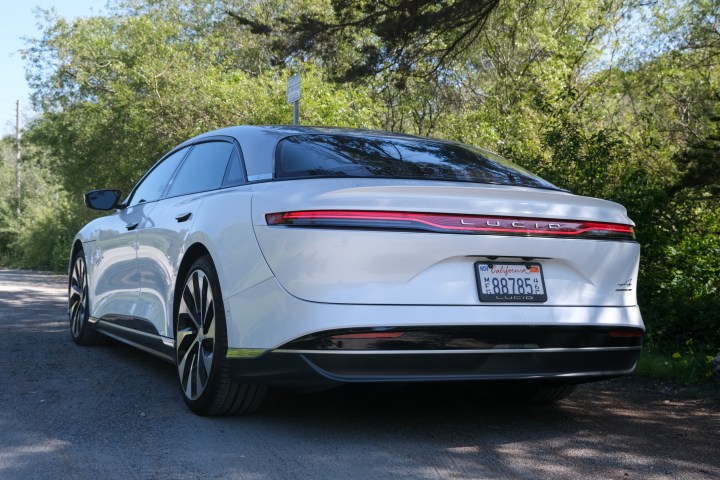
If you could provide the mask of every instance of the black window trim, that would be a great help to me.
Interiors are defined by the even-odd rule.
[[[150,202],[143,202],[143,204],[163,200],[167,198],[173,198],[183,195],[178,195],[171,197],[168,196],[169,190],[180,170],[193,150],[196,146],[204,143],[219,142],[231,143],[238,153],[240,160],[240,167],[242,171],[242,182],[229,184],[227,181],[230,165],[229,158],[226,166],[221,185],[216,190],[234,187],[256,182],[248,182],[245,161],[242,149],[238,141],[234,137],[222,135],[201,138],[191,143],[186,142],[179,145],[168,152],[157,161],[140,179],[122,204],[122,208],[127,208],[132,200],[136,190],[153,171],[166,159],[183,149],[187,150],[172,173],[168,182],[159,198]],[[202,193],[216,189],[211,189],[192,193]]]

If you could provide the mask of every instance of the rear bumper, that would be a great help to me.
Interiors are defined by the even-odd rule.
[[[234,377],[243,382],[277,385],[330,386],[344,383],[450,381],[545,381],[557,383],[578,383],[605,379],[631,373],[635,368],[640,354],[642,341],[641,330],[636,328],[622,329],[544,327],[541,332],[532,327],[524,328],[518,326],[508,329],[482,329],[474,333],[475,345],[484,344],[484,348],[448,348],[456,338],[462,338],[464,345],[473,345],[467,329],[463,329],[464,335],[452,337],[447,330],[423,330],[423,339],[434,338],[434,342],[394,341],[384,342],[385,346],[393,349],[378,349],[378,342],[367,342],[362,349],[347,350],[329,345],[326,340],[338,332],[329,332],[291,342],[279,349],[267,352],[255,358],[232,358],[230,362]],[[520,337],[523,344],[507,342],[506,339]],[[536,339],[533,345],[525,343],[531,335]],[[441,349],[426,349],[423,345]]]
[[[469,306],[447,305],[364,305],[319,303],[302,300],[287,293],[273,277],[243,292],[225,299],[229,347],[240,349],[260,349],[264,351],[275,350],[296,339],[319,332],[341,329],[370,328],[383,328],[387,326],[429,328],[441,326],[474,327],[489,326],[500,327],[521,326],[532,327],[553,326],[576,327],[631,327],[645,330],[638,306],[558,306],[536,305],[477,305]]]

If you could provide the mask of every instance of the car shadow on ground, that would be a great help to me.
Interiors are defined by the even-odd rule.
[[[717,403],[685,398],[670,398],[658,392],[656,383],[640,378],[626,378],[580,386],[575,394],[564,400],[550,404],[530,404],[505,398],[491,386],[449,383],[411,384],[395,391],[383,391],[374,387],[350,386],[313,394],[301,394],[281,390],[271,391],[264,408],[257,415],[266,422],[280,423],[292,430],[313,432],[316,437],[339,438],[349,433],[372,443],[379,439],[390,448],[404,445],[408,460],[420,466],[424,463],[410,445],[416,441],[428,446],[433,455],[450,455],[454,463],[474,472],[482,471],[485,465],[493,465],[487,474],[515,477],[520,471],[558,478],[578,478],[580,471],[595,479],[599,468],[605,478],[649,477],[684,478],[716,478],[720,471],[719,442],[720,420]],[[512,457],[517,469],[507,466],[507,455]],[[422,477],[422,468],[415,473]]]

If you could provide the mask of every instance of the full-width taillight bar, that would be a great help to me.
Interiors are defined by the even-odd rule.
[[[314,228],[343,228],[401,230],[412,230],[443,233],[532,236],[567,237],[622,240],[635,240],[633,225],[587,221],[561,220],[498,216],[386,211],[328,210],[311,210],[273,213],[266,214],[267,225]]]

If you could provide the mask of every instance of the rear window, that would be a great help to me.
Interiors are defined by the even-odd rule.
[[[427,140],[346,135],[309,134],[286,137],[279,142],[276,153],[275,179],[295,179],[319,177],[361,177],[394,178],[484,183],[552,189],[558,188],[503,158],[485,151],[464,145]]]

